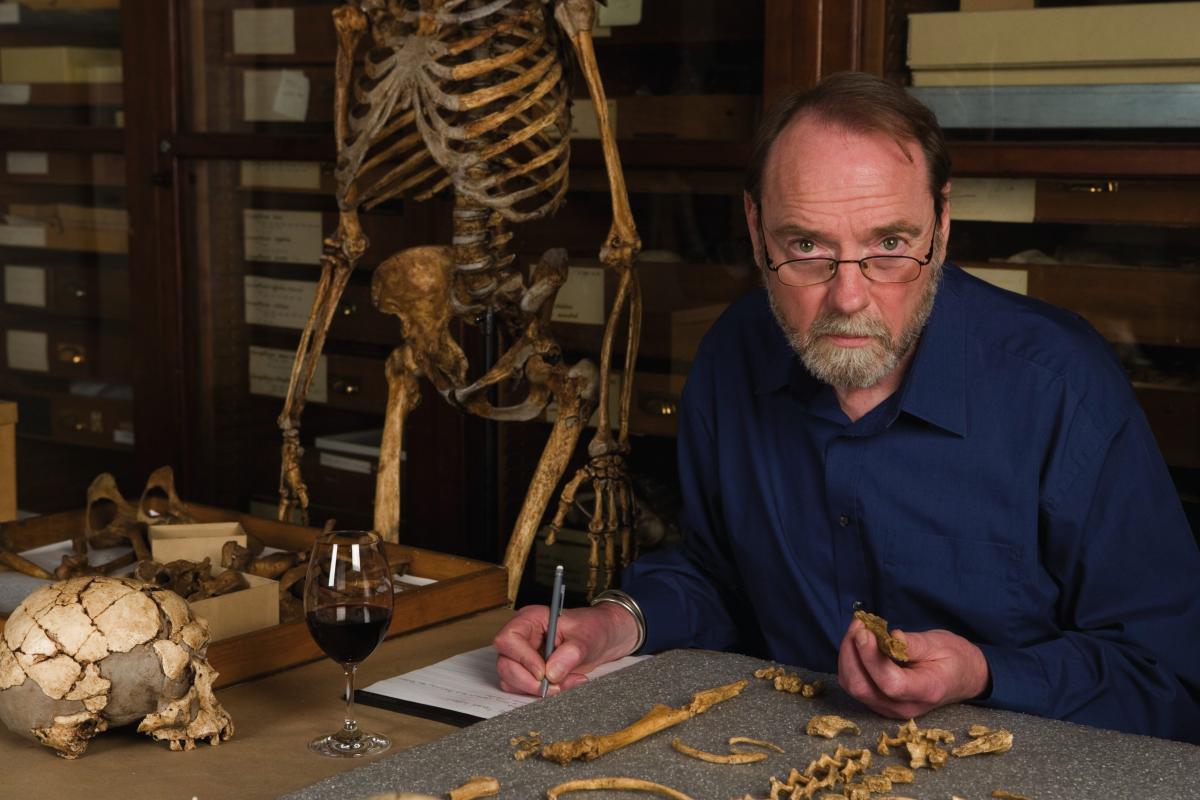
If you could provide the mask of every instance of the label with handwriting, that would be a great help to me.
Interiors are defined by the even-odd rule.
[[[282,398],[286,397],[295,356],[294,351],[258,346],[249,346],[249,388],[251,394]],[[315,368],[309,393],[307,398],[309,402],[328,403],[328,379],[327,356],[321,355]]]
[[[251,9],[243,8],[233,10],[233,52],[238,55],[290,55],[296,53],[294,9],[290,8],[266,9]]]
[[[256,261],[301,264],[319,264],[323,250],[321,213],[316,211],[291,211],[267,209],[243,209],[243,232],[244,258],[249,261]]]
[[[316,292],[316,282],[272,278],[254,275],[245,275],[244,283],[245,320],[247,324],[269,326],[301,330],[306,326]]]

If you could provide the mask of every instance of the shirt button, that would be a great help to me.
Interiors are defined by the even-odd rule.
[[[841,527],[845,527],[849,524],[850,520],[848,516],[843,514],[839,517],[838,522]]]

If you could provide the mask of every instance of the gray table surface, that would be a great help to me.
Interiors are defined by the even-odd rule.
[[[391,755],[285,796],[290,800],[352,800],[390,791],[422,792],[441,797],[473,775],[491,775],[501,782],[500,798],[539,798],[559,782],[593,776],[628,776],[658,781],[700,800],[768,796],[770,775],[784,778],[792,766],[802,770],[822,752],[832,753],[839,743],[851,748],[874,747],[880,731],[895,735],[898,722],[878,716],[844,694],[829,675],[824,694],[812,700],[780,692],[751,673],[768,662],[733,654],[683,650],[668,652],[562,694],[476,724],[436,741]],[[913,798],[984,800],[999,788],[1037,800],[1093,798],[1200,798],[1200,747],[968,705],[941,708],[918,720],[920,726],[950,729],[959,744],[968,739],[966,729],[974,723],[1006,728],[1014,733],[1014,746],[1008,753],[951,759],[941,770],[919,769],[912,784],[896,784],[892,794]],[[695,692],[742,678],[752,681],[742,694],[688,721],[591,762],[576,762],[564,767],[535,757],[517,762],[509,739],[536,729],[546,742],[617,731],[639,718],[657,702],[676,707],[687,703]],[[710,765],[677,753],[669,745],[674,736],[697,748],[724,753],[730,736],[746,736],[769,740],[786,750],[754,765]],[[857,722],[863,734],[828,740],[807,736],[803,731],[810,716],[835,713]],[[646,798],[652,795],[626,792],[587,792],[569,796],[590,798]],[[870,773],[888,764],[908,765],[894,750],[887,758],[874,753]],[[796,670],[807,679],[815,673]]]

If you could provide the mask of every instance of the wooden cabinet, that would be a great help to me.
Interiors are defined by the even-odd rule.
[[[327,0],[61,0],[16,4],[18,22],[0,22],[0,256],[2,260],[0,397],[18,401],[21,507],[33,511],[78,507],[94,474],[111,470],[130,494],[155,466],[173,464],[184,498],[269,513],[277,497],[280,398],[319,274],[322,241],[336,226],[331,125],[335,39]],[[957,11],[955,0],[658,0],[643,2],[640,22],[599,31],[595,41],[643,250],[639,263],[646,310],[631,424],[635,439],[630,465],[648,508],[670,521],[674,472],[674,416],[683,380],[698,341],[721,310],[758,281],[742,216],[741,185],[752,133],[764,104],[839,69],[866,69],[907,85],[908,14]],[[952,230],[950,258],[1021,281],[1025,291],[1086,315],[1118,348],[1186,498],[1200,496],[1197,430],[1200,137],[1196,127],[1118,129],[958,128],[949,131],[957,178],[1024,182],[1032,209],[1023,221],[957,217]],[[451,201],[442,196],[426,203],[395,202],[361,215],[372,246],[352,276],[333,323],[301,427],[315,520],[368,525],[375,459],[323,448],[319,442],[378,431],[387,399],[383,361],[404,333],[399,319],[376,311],[370,301],[371,272],[384,258],[405,247],[451,241]],[[406,430],[404,537],[415,544],[497,560],[549,428],[545,422],[491,426],[461,415],[427,385]],[[512,250],[525,268],[550,247],[567,247],[571,274],[551,323],[567,359],[595,358],[615,286],[596,258],[612,217],[603,160],[582,82],[576,79],[569,195],[554,218],[516,226]],[[453,331],[478,371],[486,360],[483,327],[459,323]],[[4,77],[6,47],[17,78]],[[587,432],[570,470],[583,463]]]

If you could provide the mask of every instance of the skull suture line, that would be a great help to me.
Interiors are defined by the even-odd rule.
[[[187,603],[174,593],[142,582],[112,577],[80,577],[33,591],[9,618],[0,637],[0,720],[12,731],[39,741],[69,760],[84,754],[91,738],[107,729],[141,720],[138,731],[170,744],[172,750],[193,750],[196,741],[207,738],[214,745],[233,736],[234,724],[212,693],[212,685],[217,675],[205,658],[209,637],[207,625],[193,616]]]

